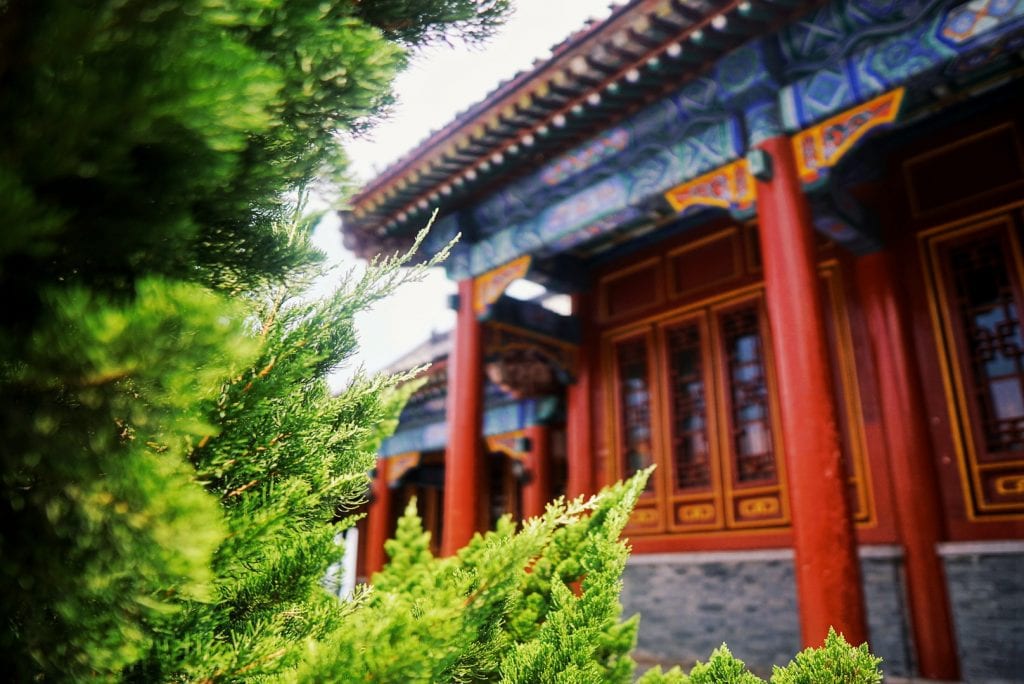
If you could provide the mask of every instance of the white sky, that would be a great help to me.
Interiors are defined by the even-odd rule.
[[[365,181],[454,118],[457,113],[484,98],[498,83],[531,66],[535,59],[550,56],[550,48],[581,27],[588,18],[604,19],[609,13],[609,0],[513,0],[516,12],[498,36],[485,45],[472,48],[433,47],[416,56],[408,70],[399,76],[395,85],[398,102],[391,117],[377,126],[370,136],[347,144],[354,175]],[[422,283],[410,285],[371,311],[357,316],[356,324],[360,340],[360,353],[351,366],[340,371],[333,381],[339,387],[360,363],[369,371],[376,371],[426,340],[432,330],[446,330],[454,326],[454,313],[447,309],[447,294],[455,289],[439,268]],[[332,211],[318,228],[313,241],[344,269],[362,264],[342,247],[338,220]]]

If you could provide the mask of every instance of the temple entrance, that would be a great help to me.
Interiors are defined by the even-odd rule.
[[[525,466],[521,458],[512,457],[500,452],[493,452],[485,456],[485,467],[486,495],[483,501],[486,510],[485,521],[487,530],[493,529],[501,517],[506,514],[511,514],[514,520],[520,519],[522,510],[522,483],[527,474]]]
[[[416,498],[417,513],[421,518],[423,530],[430,533],[430,550],[435,556],[439,554],[443,520],[443,504],[444,470],[443,452],[430,452],[422,455],[420,464],[407,471],[395,484],[394,504],[390,508],[389,532],[392,538],[397,530],[398,520],[403,514],[409,502]]]

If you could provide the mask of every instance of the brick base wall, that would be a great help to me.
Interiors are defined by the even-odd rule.
[[[769,675],[773,664],[786,664],[800,648],[792,551],[779,551],[641,555],[631,558],[624,577],[623,603],[625,616],[641,613],[637,650],[643,660],[691,665],[696,659],[705,660],[713,649],[726,642],[732,652],[758,674]],[[861,561],[874,651],[885,659],[885,672],[894,676],[910,672],[910,653],[900,557],[894,548],[862,548]]]
[[[640,662],[678,663],[688,667],[696,660],[704,660],[723,642],[756,673],[766,677],[774,664],[785,664],[800,649],[792,550],[773,550],[769,551],[636,555],[627,563],[622,598],[625,616],[641,613],[637,652]],[[938,548],[945,564],[955,622],[963,680],[975,684],[1024,684],[1024,542],[945,543]],[[902,557],[898,547],[861,547],[861,564],[873,651],[884,659],[883,669],[887,676],[909,676],[915,673],[912,638],[908,624]]]
[[[958,643],[962,674],[965,681],[989,684],[1008,682],[1024,682],[1024,542],[988,542],[984,543],[953,543],[940,545],[939,551],[944,560]]]

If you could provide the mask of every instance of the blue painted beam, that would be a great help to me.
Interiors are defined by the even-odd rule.
[[[470,211],[477,239],[470,248],[449,261],[448,270],[453,279],[481,274],[522,254],[549,256],[642,221],[654,199],[669,189],[739,158],[752,146],[784,132],[801,130],[899,85],[924,92],[946,79],[961,75],[965,69],[980,69],[1004,52],[1024,48],[1024,0],[912,0],[880,3],[875,0],[837,0],[771,36],[752,41],[719,60],[709,75],[691,81],[675,93],[485,199]],[[866,233],[854,241],[871,240]]]
[[[474,244],[468,263],[451,261],[448,274],[454,278],[481,274],[524,253],[553,253],[611,231],[626,223],[642,218],[644,205],[652,198],[689,179],[739,158],[745,150],[743,126],[738,116],[730,114],[701,124],[684,137],[673,141],[669,139],[642,151],[631,165],[561,200],[534,210],[528,219],[509,225]]]
[[[520,400],[509,400],[488,402],[483,415],[483,436],[491,436],[503,434],[536,425],[550,419],[552,413],[557,411],[558,398],[552,397],[540,397]],[[440,413],[434,420],[418,423],[413,426],[403,427],[401,421],[395,433],[383,441],[377,455],[383,457],[390,457],[411,452],[423,452],[443,450],[448,441],[448,427],[444,414]]]
[[[1024,0],[975,0],[959,3],[947,1],[888,3],[892,10],[886,18],[879,18],[877,3],[849,0],[830,4],[812,19],[791,27],[779,35],[783,50],[793,57],[801,54],[805,60],[790,64],[789,72],[803,74],[783,88],[779,98],[784,127],[791,132],[798,131],[889,90],[903,85],[913,89],[929,89],[943,79],[950,68],[975,54],[990,55],[992,49],[1024,31]],[[812,55],[817,59],[811,69],[805,59]],[[869,18],[876,19],[875,23],[866,23]],[[868,11],[876,7],[875,16]]]

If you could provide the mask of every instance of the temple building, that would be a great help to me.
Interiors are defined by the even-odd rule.
[[[1024,0],[630,0],[579,32],[436,132],[360,191],[343,217],[345,244],[364,257],[408,247],[436,207],[439,212],[423,255],[462,235],[445,269],[458,284],[456,329],[436,337],[403,363],[435,362],[381,451],[363,542],[366,574],[378,568],[403,501],[414,494],[440,554],[451,554],[504,512],[529,517],[553,496],[588,494],[651,463],[658,467],[626,530],[633,550],[624,580],[625,615],[640,612],[639,650],[680,663],[707,655],[724,640],[755,669],[784,662],[804,644],[819,644],[831,624],[856,642],[868,640],[889,674],[967,681],[1024,681],[1024,224]],[[523,278],[571,300],[570,310],[508,296],[506,286]]]

